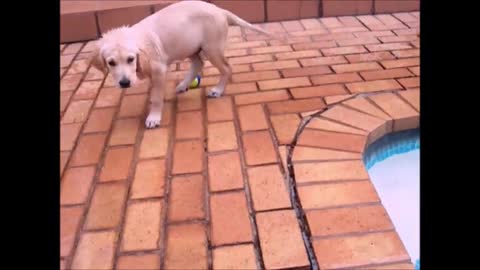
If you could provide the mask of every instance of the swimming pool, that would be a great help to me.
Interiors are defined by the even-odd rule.
[[[385,208],[389,215],[413,262],[416,266],[415,269],[419,269],[420,265],[419,246],[420,248],[420,203],[420,174],[419,170],[420,142],[420,134],[419,129],[414,129],[390,134],[380,139],[369,146],[364,155],[364,162],[372,181]]]

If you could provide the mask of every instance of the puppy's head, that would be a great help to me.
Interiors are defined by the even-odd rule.
[[[98,40],[92,55],[91,62],[93,66],[106,74],[108,72],[110,72],[118,87],[123,88],[128,88],[133,86],[137,83],[138,79],[142,79],[150,75],[150,65],[145,51],[141,49],[138,43],[138,40],[131,29],[127,27],[123,27],[114,29],[104,34],[102,38]]]

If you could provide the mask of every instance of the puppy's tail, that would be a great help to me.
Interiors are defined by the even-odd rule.
[[[246,21],[229,11],[224,9],[229,25],[234,25],[246,28],[263,34],[275,39],[276,37],[272,34],[264,30],[257,26],[253,25]]]

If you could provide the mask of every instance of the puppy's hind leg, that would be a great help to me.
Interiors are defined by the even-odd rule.
[[[214,66],[217,67],[220,72],[220,80],[218,84],[210,90],[207,94],[208,97],[220,97],[223,93],[227,84],[231,78],[232,73],[232,69],[224,55],[223,49],[216,48],[214,49],[204,50],[204,52],[207,57]]]
[[[176,88],[176,93],[181,93],[187,91],[190,84],[201,71],[203,67],[204,63],[199,54],[198,53],[190,57],[192,64],[190,69],[186,75],[183,81],[178,84]]]

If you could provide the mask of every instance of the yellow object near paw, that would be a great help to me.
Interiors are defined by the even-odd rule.
[[[200,84],[200,80],[201,80],[199,75],[196,76],[196,77],[191,83],[189,87],[190,88],[197,88]]]

